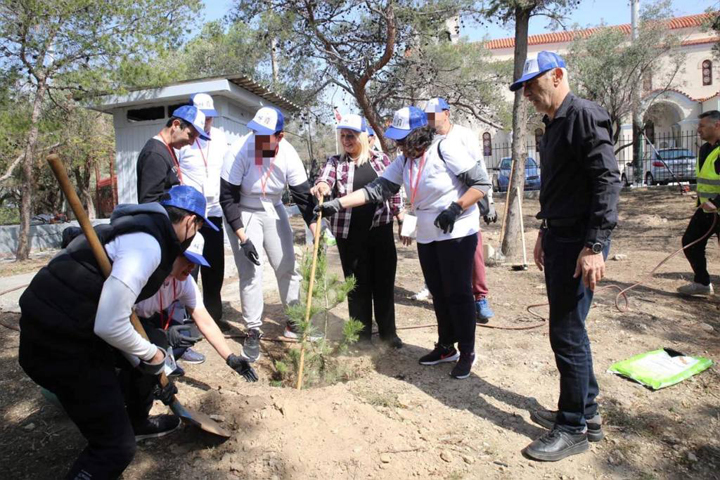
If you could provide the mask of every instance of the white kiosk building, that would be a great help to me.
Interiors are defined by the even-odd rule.
[[[287,116],[299,110],[298,106],[244,76],[237,75],[189,80],[155,88],[133,90],[125,94],[104,96],[91,108],[113,115],[116,145],[116,163],[118,198],[118,203],[137,203],[137,190],[136,163],[140,151],[148,140],[158,133],[176,108],[189,103],[191,95],[198,93],[207,93],[213,97],[215,107],[219,115],[215,120],[213,126],[222,129],[231,143],[249,131],[246,125],[253,117],[258,108],[265,106],[272,106],[281,110]]]

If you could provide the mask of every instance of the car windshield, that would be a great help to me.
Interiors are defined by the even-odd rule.
[[[686,159],[694,159],[695,155],[690,150],[684,149],[672,149],[668,150],[663,150],[658,152],[660,156],[663,160]]]
[[[508,157],[502,159],[500,167],[501,170],[510,170],[512,165],[512,159]],[[526,160],[526,169],[537,168],[537,163],[533,158],[529,157]]]

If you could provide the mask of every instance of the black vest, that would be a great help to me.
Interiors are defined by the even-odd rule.
[[[112,347],[94,334],[94,325],[97,307],[104,282],[104,278],[85,236],[80,235],[39,271],[21,297],[19,302],[21,309],[21,331],[20,362],[23,367],[35,356],[47,356],[58,359],[83,357],[87,359],[108,360],[112,355]],[[138,213],[117,218],[111,225],[101,225],[94,228],[102,244],[106,244],[119,235],[140,232],[150,234],[158,241],[162,254],[160,265],[152,274],[137,300],[141,301],[155,294],[172,270],[173,262],[181,251],[181,247],[170,221],[166,215],[159,213]]]

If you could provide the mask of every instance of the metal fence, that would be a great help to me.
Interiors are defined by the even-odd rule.
[[[636,173],[632,162],[633,158],[632,135],[620,136],[615,146],[615,150],[619,168],[625,185],[638,184],[636,179],[640,179],[640,184],[647,184],[652,185],[679,182],[695,182],[696,178],[695,166],[699,148],[702,143],[694,130],[655,133],[651,131],[646,131],[641,153],[642,160],[641,165],[642,171]],[[504,171],[509,165],[512,154],[512,144],[508,142],[498,142],[491,145],[484,144],[486,165],[495,185],[502,166]],[[540,166],[540,154],[536,148],[537,142],[532,140],[526,144],[528,155]],[[526,177],[534,173],[526,171]]]

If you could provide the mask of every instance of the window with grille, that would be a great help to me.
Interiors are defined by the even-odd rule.
[[[702,62],[702,82],[703,86],[712,85],[712,63],[709,59]]]
[[[485,132],[482,136],[483,142],[483,155],[487,157],[492,156],[492,152],[491,135],[489,132]]]

